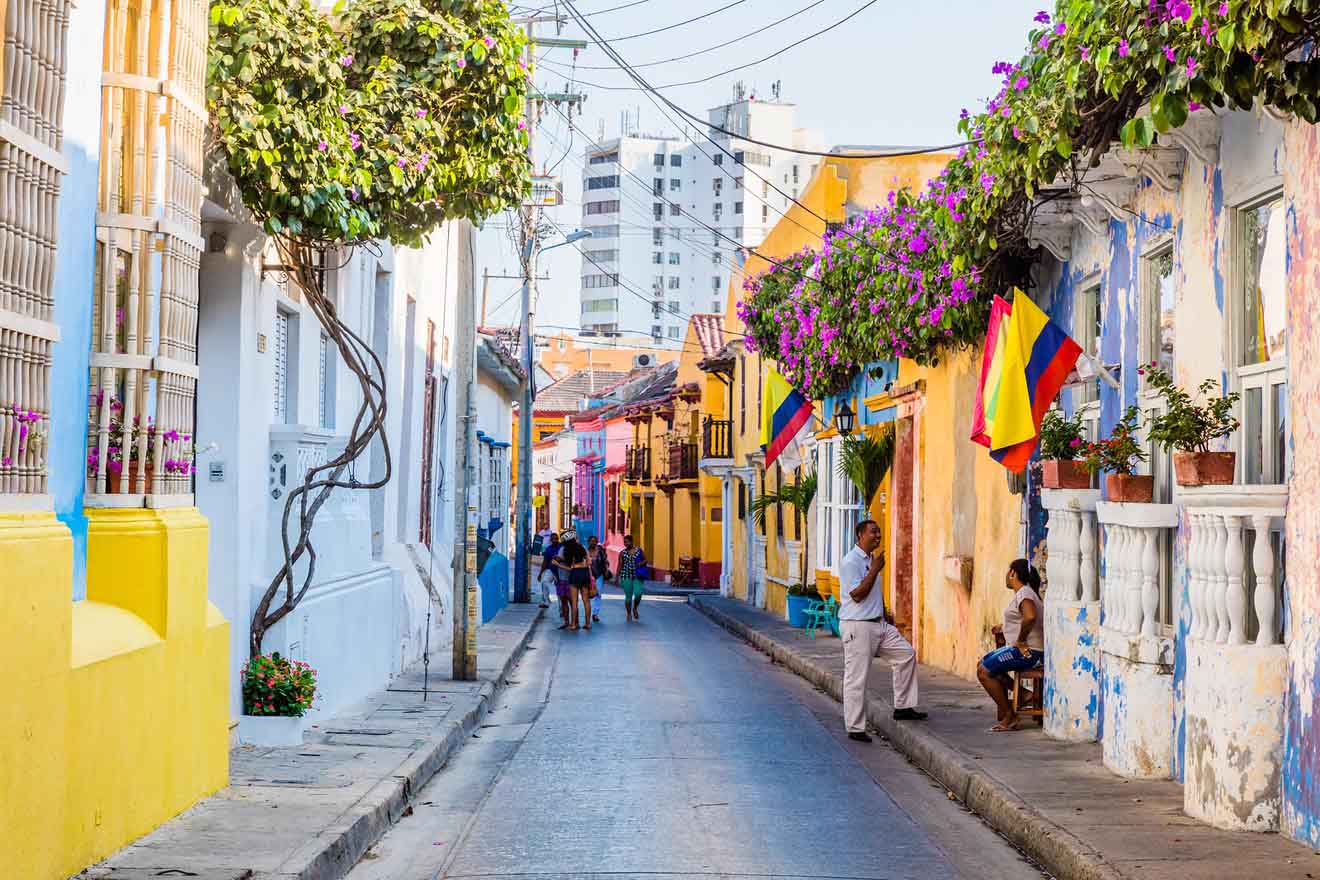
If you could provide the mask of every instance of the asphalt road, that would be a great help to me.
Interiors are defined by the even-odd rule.
[[[485,725],[416,798],[414,809],[354,868],[349,880],[431,880],[435,878],[750,878],[848,878],[852,880],[915,880],[1040,878],[1044,876],[988,827],[881,740],[864,746],[843,737],[840,705],[723,631],[677,599],[652,598],[643,603],[641,623],[624,622],[621,596],[607,594],[603,621],[589,633],[557,632],[558,613],[551,609],[509,688],[501,694]]]

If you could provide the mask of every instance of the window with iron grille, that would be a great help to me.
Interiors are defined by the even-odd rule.
[[[319,341],[318,362],[318,379],[319,423],[320,427],[330,429],[334,428],[334,389],[333,354],[328,336],[322,331]]]
[[[276,423],[289,423],[291,390],[290,383],[290,342],[291,316],[287,313],[278,310],[275,318],[274,359],[274,419]]]

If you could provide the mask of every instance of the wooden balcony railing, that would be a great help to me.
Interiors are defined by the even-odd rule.
[[[668,445],[668,456],[666,477],[670,481],[697,479],[698,473],[699,450],[696,442],[673,442]]]
[[[702,459],[726,459],[732,457],[732,420],[721,420],[708,417],[703,422],[702,451]]]
[[[650,451],[648,446],[630,446],[626,449],[625,472],[625,479],[629,481],[646,481],[651,479]]]

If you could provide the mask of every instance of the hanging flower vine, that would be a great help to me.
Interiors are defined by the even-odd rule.
[[[333,489],[378,489],[390,480],[390,453],[384,432],[385,378],[378,356],[338,316],[333,302],[325,296],[325,272],[356,246],[382,240],[416,246],[441,222],[463,218],[478,220],[519,202],[529,187],[526,130],[521,117],[526,98],[525,37],[498,0],[360,0],[324,13],[307,0],[219,0],[212,4],[207,93],[213,131],[244,204],[275,242],[285,271],[299,287],[363,394],[343,453],[308,471],[302,483],[286,495],[283,516],[284,562],[257,603],[251,621],[250,653],[259,656],[264,633],[297,606],[312,583],[316,560],[311,524]],[[385,474],[368,482],[357,481],[350,466],[378,439],[385,453]]]
[[[825,236],[819,247],[778,262],[770,271],[748,280],[738,309],[754,346],[775,359],[793,383],[818,398],[841,389],[866,363],[901,356],[932,365],[949,349],[976,344],[984,331],[991,296],[1013,286],[1030,287],[1030,271],[1039,254],[1030,243],[1031,219],[1040,205],[1086,183],[1087,174],[1116,142],[1131,148],[1147,147],[1201,108],[1250,109],[1258,100],[1314,124],[1320,92],[1320,61],[1310,49],[1320,35],[1320,10],[1305,0],[1060,0],[1054,12],[1037,13],[1026,53],[1019,61],[995,64],[1002,88],[978,115],[963,111],[959,129],[970,142],[922,192],[905,191]]]

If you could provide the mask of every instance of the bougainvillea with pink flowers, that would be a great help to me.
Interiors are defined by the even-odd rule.
[[[841,389],[868,362],[897,356],[935,364],[948,349],[980,343],[993,294],[1030,286],[1030,270],[1039,255],[1030,238],[1033,214],[1046,201],[1085,191],[1099,159],[1117,143],[1135,149],[1154,144],[1159,135],[1185,123],[1190,113],[1221,108],[1249,109],[1259,101],[1313,123],[1320,117],[1320,58],[1308,48],[1320,37],[1320,7],[1298,0],[1061,0],[1053,11],[1038,12],[1028,35],[1027,52],[1017,61],[994,65],[1002,87],[979,114],[964,112],[958,126],[969,142],[922,192],[903,191],[844,226],[828,232],[817,247],[777,262],[770,271],[747,281],[739,312],[754,346],[776,360],[793,383],[817,398]]]

